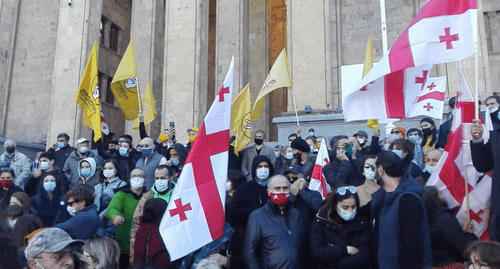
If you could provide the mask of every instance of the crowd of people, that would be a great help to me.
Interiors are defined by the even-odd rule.
[[[262,131],[254,131],[254,143],[236,154],[233,145],[229,147],[225,205],[226,223],[224,236],[217,241],[178,260],[172,261],[160,235],[159,226],[199,128],[188,129],[189,141],[186,145],[176,142],[173,130],[166,130],[155,140],[147,136],[143,121],[140,125],[141,141],[135,146],[130,135],[125,134],[105,145],[80,137],[72,148],[69,136],[65,132],[58,135],[56,143],[45,152],[39,154],[33,166],[19,150],[13,140],[6,140],[0,162],[0,268],[280,268],[500,268],[500,243],[479,241],[472,231],[472,223],[468,221],[461,225],[434,186],[424,186],[440,160],[451,126],[451,118],[438,129],[432,118],[423,118],[415,128],[394,127],[384,139],[376,127],[351,134],[338,134],[328,141],[311,129],[303,137],[300,127],[288,137],[289,144],[271,147],[264,143],[267,135]],[[329,144],[329,163],[323,167],[323,174],[332,191],[325,200],[318,191],[308,189],[322,139]],[[491,145],[497,138],[488,144],[479,143],[482,129],[475,126],[472,130],[473,140],[470,145],[477,151],[491,150],[481,154],[482,170],[493,168]],[[498,113],[500,97],[492,96],[486,100],[494,125],[500,128]],[[455,107],[453,97],[449,103],[451,110]]]

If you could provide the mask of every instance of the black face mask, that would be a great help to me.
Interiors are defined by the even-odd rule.
[[[14,153],[16,148],[14,147],[8,147],[5,149],[7,153],[11,154]]]
[[[119,152],[118,151],[117,149],[109,149],[109,151],[111,154],[115,154]]]
[[[263,143],[263,139],[259,139],[255,138],[254,141],[256,145],[262,145]]]
[[[432,132],[431,128],[423,128],[422,131],[425,136],[431,135],[432,133]]]

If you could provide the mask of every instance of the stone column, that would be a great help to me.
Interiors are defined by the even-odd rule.
[[[82,111],[75,101],[77,90],[89,56],[94,43],[99,40],[99,35],[102,6],[102,0],[85,0],[73,1],[73,6],[68,6],[67,0],[61,0],[59,4],[60,8],[57,33],[57,39],[54,66],[54,71],[52,87],[51,101],[47,110],[49,113],[49,125],[47,137],[47,145],[52,145],[56,140],[57,134],[64,132],[68,133],[72,139],[72,143],[80,137],[85,137],[92,140],[92,131],[81,124]]]
[[[104,38],[103,42],[105,47],[109,48],[110,46],[110,35],[112,22],[108,20],[106,20],[103,26],[104,30],[103,31],[103,38]]]
[[[134,47],[140,91],[143,96],[147,85],[148,77],[151,81],[155,98],[161,108],[162,97],[163,77],[163,67],[164,37],[165,9],[163,0],[138,0],[132,2],[131,36],[134,40]],[[160,132],[160,125],[161,121],[158,116],[148,127],[148,134],[155,139]],[[133,121],[127,121],[125,133],[129,134],[133,136],[133,140],[139,143],[140,139],[138,130],[132,130]]]
[[[216,82],[215,89],[217,93],[224,80],[228,70],[232,56],[234,56],[235,61],[234,68],[234,84],[233,99],[248,82],[248,1],[220,0],[217,3],[217,28],[216,32],[217,36],[216,41]]]
[[[200,126],[207,111],[207,93],[208,33],[208,27],[209,1],[197,0],[186,1],[182,0],[167,0],[165,23],[165,52],[163,78],[163,99],[162,108],[164,116],[162,122],[162,127],[168,127],[170,122],[175,122],[178,142],[186,144],[188,140],[186,129],[195,126]]]
[[[298,111],[303,111],[306,105],[311,105],[313,110],[326,109],[331,101],[331,96],[327,96],[326,81],[326,70],[328,58],[325,49],[325,26],[329,19],[325,17],[325,1],[309,0],[289,0],[287,4],[288,18],[288,54],[293,87],[293,92],[297,106]],[[289,90],[288,99],[288,112],[294,112],[292,94]]]

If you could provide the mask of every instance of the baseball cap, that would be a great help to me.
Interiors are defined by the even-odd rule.
[[[368,134],[364,131],[361,130],[359,131],[353,135],[353,137],[357,135],[360,135],[365,137],[368,138]]]
[[[57,228],[48,228],[44,230],[39,232],[30,240],[28,245],[25,250],[25,256],[27,260],[29,260],[37,256],[43,252],[56,252],[60,251],[70,244],[75,243],[82,245],[85,244],[83,240],[73,240],[66,232],[61,229]]]
[[[187,133],[191,132],[192,131],[199,133],[197,132],[199,132],[199,128],[197,127],[193,127],[189,129],[187,129]]]
[[[284,174],[285,174],[289,172],[295,173],[296,174],[300,174],[304,175],[304,171],[303,168],[297,165],[292,165],[288,166]]]
[[[85,142],[89,142],[91,141],[85,138],[79,138],[77,141],[76,145],[77,143],[77,145]]]

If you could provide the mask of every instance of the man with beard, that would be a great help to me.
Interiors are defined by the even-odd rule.
[[[372,250],[374,260],[379,268],[432,268],[432,258],[430,232],[424,205],[422,199],[424,189],[409,175],[404,174],[402,159],[396,154],[392,152],[381,152],[377,157],[375,163],[375,178],[382,188],[372,194],[371,217],[373,240]]]
[[[500,241],[500,197],[499,193],[500,189],[500,159],[498,154],[494,154],[494,152],[500,152],[500,125],[499,112],[500,96],[491,96],[486,99],[486,104],[489,110],[493,126],[493,130],[490,133],[489,141],[485,144],[482,138],[483,130],[480,120],[476,119],[474,120],[470,130],[473,138],[470,143],[473,164],[476,170],[480,172],[487,172],[493,169],[491,193],[492,215],[489,233],[491,240]]]
[[[257,156],[266,156],[271,162],[273,164],[275,163],[276,159],[274,152],[274,149],[264,144],[265,134],[262,130],[258,130],[254,136],[254,145],[245,149],[241,165],[241,170],[247,179],[247,181],[251,181],[253,179],[251,174],[252,168],[253,159]]]

